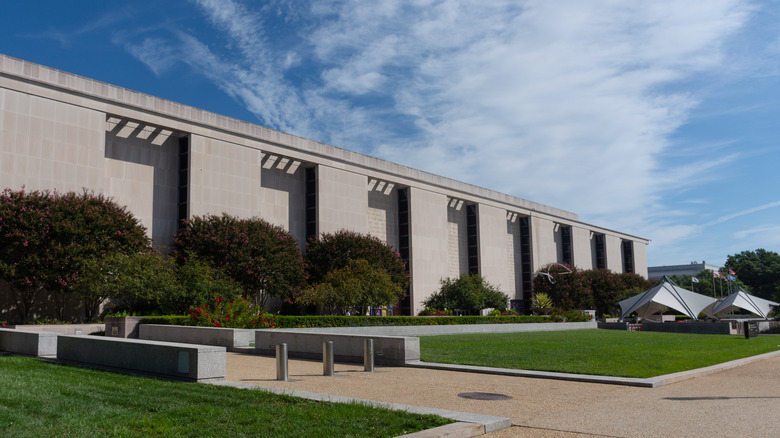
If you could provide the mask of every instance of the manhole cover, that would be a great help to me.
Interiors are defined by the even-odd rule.
[[[494,393],[472,392],[462,393],[458,394],[459,397],[470,399],[481,400],[507,400],[513,398],[507,395]]]

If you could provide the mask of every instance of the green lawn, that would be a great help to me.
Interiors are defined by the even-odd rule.
[[[550,332],[479,334],[472,334],[420,337],[421,360],[428,362],[459,364],[518,369],[643,378],[651,377],[703,367],[780,349],[780,337],[762,336],[748,340],[738,336],[660,333],[593,329]]]
[[[192,383],[173,382],[48,363],[37,359],[8,356],[0,356],[0,429],[2,435],[10,437],[101,436],[230,437],[391,437],[450,423],[449,419],[398,412],[356,404],[324,403],[259,391]]]

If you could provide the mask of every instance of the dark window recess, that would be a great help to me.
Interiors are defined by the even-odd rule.
[[[306,240],[317,238],[317,192],[316,169],[312,167],[305,168],[305,210],[306,232]]]
[[[410,244],[409,209],[408,188],[398,189],[398,215],[399,237],[399,253],[405,265],[405,270],[408,276],[410,269]],[[407,286],[406,294],[400,303],[400,315],[411,316],[411,287]]]
[[[180,228],[184,220],[188,220],[189,168],[189,136],[179,137],[178,160],[177,215],[177,223]]]
[[[605,234],[595,234],[594,237],[595,250],[596,268],[599,269],[606,269],[606,257],[605,238]]]
[[[530,221],[530,217],[519,217],[520,237],[521,276],[523,297],[523,308],[526,313],[530,313],[531,305],[532,276],[531,259],[531,244]]]
[[[561,231],[561,236],[562,262],[569,265],[573,265],[572,246],[572,228],[567,226],[561,226],[560,233]]]
[[[467,229],[468,271],[470,274],[479,273],[478,238],[477,215],[477,205],[469,205],[466,207]]]
[[[626,273],[635,273],[634,264],[633,245],[632,241],[626,240],[622,240],[622,247],[624,271]]]

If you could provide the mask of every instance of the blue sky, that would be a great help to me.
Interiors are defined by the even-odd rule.
[[[0,52],[5,54],[284,131],[578,213],[582,221],[649,238],[649,266],[703,261],[722,265],[728,255],[759,248],[780,252],[780,116],[780,1],[709,0],[703,3],[668,0],[633,2],[564,0],[462,1],[207,1],[34,1],[0,2]]]

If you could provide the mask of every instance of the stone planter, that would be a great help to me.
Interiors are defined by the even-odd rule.
[[[109,337],[132,338],[139,338],[139,328],[140,322],[143,316],[130,316],[126,317],[109,317],[105,318],[105,336]]]

